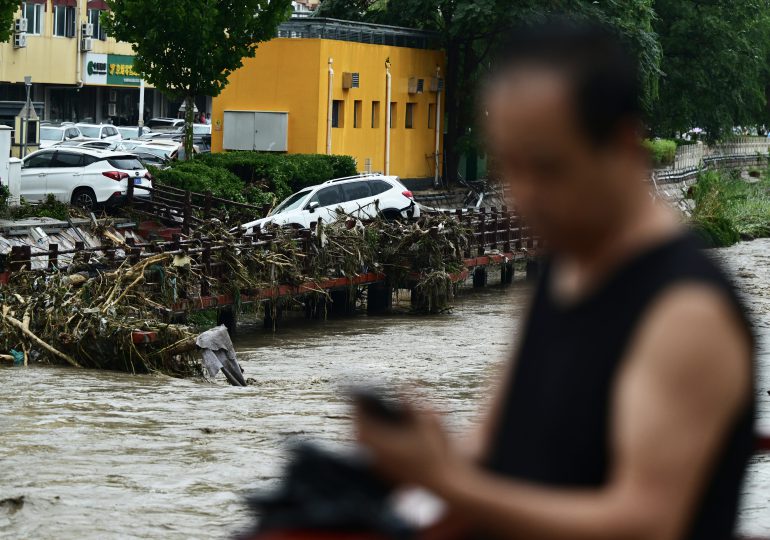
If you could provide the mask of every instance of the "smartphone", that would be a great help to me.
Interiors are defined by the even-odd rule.
[[[382,421],[394,423],[401,423],[406,422],[409,418],[409,413],[405,407],[395,398],[373,388],[369,387],[356,387],[351,390],[350,394],[354,402],[363,410],[365,414]]]

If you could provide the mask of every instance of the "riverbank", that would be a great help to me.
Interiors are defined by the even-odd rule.
[[[692,190],[695,206],[692,218],[693,225],[709,244],[714,247],[726,247],[731,246],[742,240],[751,240],[770,237],[770,171],[753,170],[745,177],[738,171],[706,171],[701,174],[697,183]]]

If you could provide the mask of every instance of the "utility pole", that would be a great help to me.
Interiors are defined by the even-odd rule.
[[[22,160],[26,156],[29,124],[29,114],[31,103],[31,98],[32,76],[25,76],[24,79],[26,90],[26,100],[25,111],[22,127],[22,149],[21,156]]]

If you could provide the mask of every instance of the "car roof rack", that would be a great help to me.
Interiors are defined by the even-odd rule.
[[[346,181],[360,179],[364,178],[379,177],[384,177],[385,175],[378,173],[361,173],[357,175],[339,178],[328,180],[322,184],[329,184]]]

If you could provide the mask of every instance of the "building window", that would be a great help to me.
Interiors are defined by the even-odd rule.
[[[73,37],[76,35],[75,30],[75,16],[76,12],[74,7],[55,5],[53,13],[53,35],[61,37]]]
[[[435,129],[436,109],[436,104],[432,103],[428,107],[428,129]]]
[[[354,128],[362,128],[362,100],[354,100]]]
[[[390,123],[389,127],[392,129],[393,128],[397,125],[397,103],[395,102],[391,102],[390,105]]]
[[[106,31],[101,24],[100,17],[102,11],[97,9],[88,9],[88,20],[93,26],[93,37],[103,41],[107,39]]]
[[[372,101],[371,124],[371,128],[378,129],[380,126],[380,101]]]
[[[23,17],[27,19],[28,28],[27,33],[33,35],[39,35],[42,33],[43,23],[43,5],[40,4],[24,2],[22,5],[22,11]]]
[[[344,128],[344,100],[334,100],[332,108],[332,127],[337,128]]]
[[[416,107],[416,103],[407,103],[405,111],[405,129],[414,129],[414,118]]]

